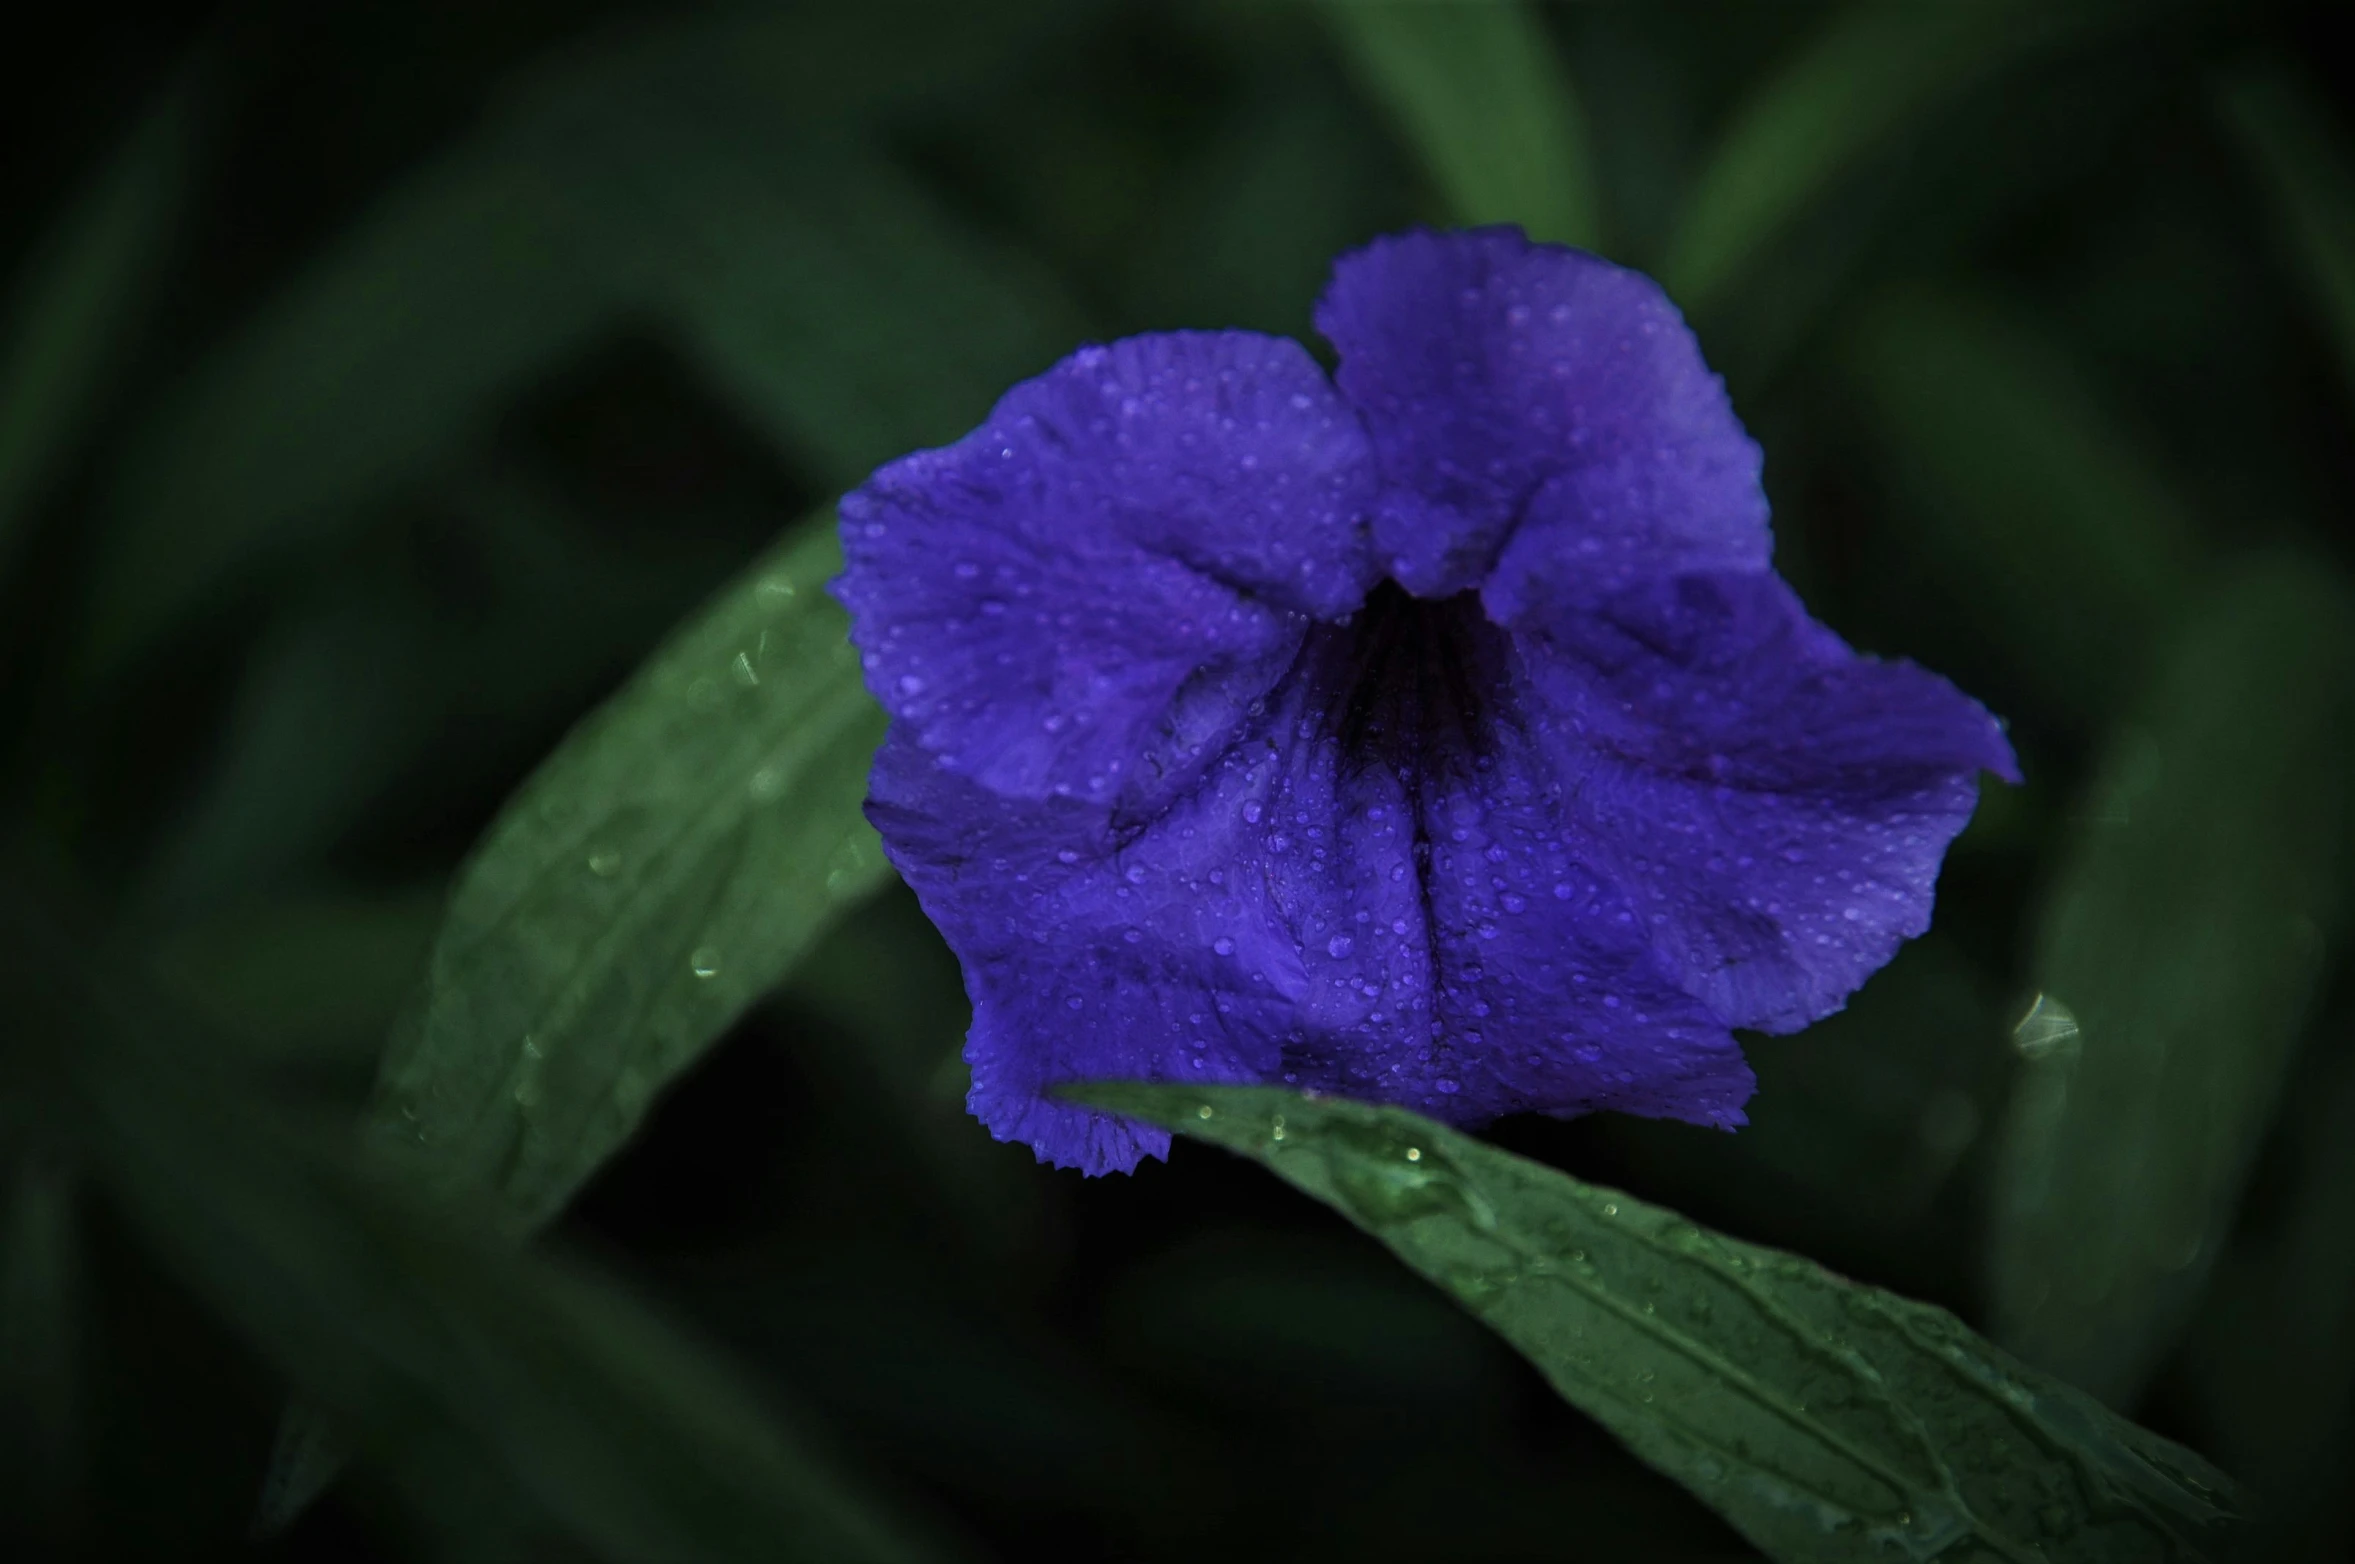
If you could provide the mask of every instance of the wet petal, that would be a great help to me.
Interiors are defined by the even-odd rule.
[[[1697,575],[1628,590],[1595,609],[1516,626],[1534,737],[1575,806],[1575,816],[1684,985],[1731,1025],[1788,1032],[1830,1012],[1928,922],[1943,851],[1972,814],[1980,769],[2018,780],[2011,749],[1992,717],[1945,681],[1910,664],[1860,657],[1809,617],[1785,584],[1768,573]]]
[[[1101,1172],[1161,1151],[1163,1137],[1049,1097],[1053,1083],[1087,1079],[1273,1081],[1406,1105],[1459,1124],[1529,1109],[1566,1115],[1600,1107],[1734,1125],[1752,1079],[1726,1027],[1661,958],[1637,909],[1603,871],[1603,851],[1572,822],[1539,754],[1501,706],[1460,725],[1407,670],[1367,670],[1366,624],[1313,630],[1293,668],[1197,786],[1141,827],[1075,800],[1006,801],[930,763],[918,747],[895,738],[878,764],[872,813],[898,865],[965,966],[976,1012],[968,1047],[975,1113],[1001,1138],[1026,1140],[1047,1160]],[[1454,606],[1483,673],[1502,677],[1506,644],[1468,601]]]
[[[1708,568],[1763,568],[1771,553],[1758,454],[1674,306],[1650,279],[1578,251],[1533,244],[1512,228],[1449,234],[1415,232],[1383,239],[1341,258],[1315,320],[1340,353],[1339,388],[1366,418],[1385,486],[1372,527],[1383,567],[1415,594],[1438,597],[1525,572],[1573,580],[1597,596],[1639,579]]]
[[[1374,484],[1362,427],[1297,343],[1245,333],[1175,333],[1085,349],[1006,395],[983,426],[952,446],[890,463],[841,505],[846,569],[835,590],[850,610],[870,685],[912,741],[992,791],[1020,797],[1072,796],[1147,808],[1177,785],[1289,659],[1311,617],[1347,614],[1374,578],[1361,523]]]

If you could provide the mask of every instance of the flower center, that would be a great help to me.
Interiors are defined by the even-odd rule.
[[[1437,599],[1417,598],[1392,581],[1383,580],[1349,622],[1325,632],[1332,642],[1318,661],[1338,686],[1331,691],[1343,752],[1359,765],[1380,765],[1412,775],[1449,760],[1470,760],[1488,749],[1485,733],[1503,689],[1508,637],[1488,620],[1474,591]]]

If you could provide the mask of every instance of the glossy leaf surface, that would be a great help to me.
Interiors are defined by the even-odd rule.
[[[423,995],[387,1057],[372,1121],[376,1135],[405,1147],[436,1186],[492,1191],[520,1230],[543,1223],[635,1127],[652,1096],[769,987],[840,911],[883,882],[889,871],[859,808],[884,720],[863,689],[841,611],[822,589],[840,562],[831,524],[812,524],[762,559],[664,646],[628,685],[562,743],[511,802],[462,872],[431,958]]]
[[[1841,1279],[1810,1261],[1703,1231],[1673,1212],[1574,1179],[1403,1111],[1266,1089],[1121,1085],[1086,1087],[1083,1099],[1249,1156],[1367,1230],[1509,1340],[1574,1404],[1707,1502],[1773,1559],[1794,1561],[1932,1558],[2119,1560],[2210,1558],[2233,1509],[2230,1482],[2197,1457],[2112,1415],[2088,1398],[1976,1338],[1947,1312]]]

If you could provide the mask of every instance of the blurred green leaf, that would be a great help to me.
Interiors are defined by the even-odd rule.
[[[1101,1084],[1073,1095],[1249,1156],[1370,1232],[1530,1357],[1562,1395],[1719,1512],[1772,1558],[1792,1561],[1885,1560],[1892,1552],[2027,1560],[2194,1559],[2212,1557],[2235,1506],[2231,1481],[2195,1456],[2110,1414],[2087,1398],[1979,1341],[1947,1312],[1840,1279],[1807,1260],[1707,1233],[1667,1210],[1591,1186],[1403,1111],[1274,1090]]]
[[[2349,660],[2355,633],[2344,588],[2312,561],[2290,559],[2253,567],[2230,581],[2171,649],[2139,721],[2111,738],[2074,845],[2047,897],[2032,966],[2039,997],[2015,1033],[2024,1064],[2006,1120],[1992,1214],[1989,1258],[1995,1333],[2016,1351],[2120,1406],[2132,1400],[2178,1337],[2222,1244],[2259,1142],[2273,1119],[2289,1062],[2341,922],[2349,768]]]
[[[1936,930],[1907,945],[1838,1012],[1791,1037],[1752,1039],[1747,1050],[1760,1082],[1743,1131],[1730,1135],[1672,1121],[1612,1115],[1600,1126],[1612,1146],[1630,1158],[1630,1180],[1671,1201],[1707,1201],[1716,1220],[1813,1254],[1869,1252],[1888,1265],[1911,1250],[1951,1250],[1956,1235],[1930,1220],[1999,1109],[2007,1073],[1998,1011],[1978,974],[1950,938]],[[1991,784],[1990,796],[2012,790]]]
[[[428,883],[388,892],[322,888],[254,898],[168,933],[153,949],[158,984],[215,1034],[238,1045],[244,1056],[273,1064],[359,1066],[372,1077],[386,1034],[425,963],[446,898],[444,886]]]
[[[2355,159],[2328,103],[2301,80],[2281,69],[2257,69],[2232,76],[2222,85],[2221,102],[2227,124],[2240,141],[2274,210],[2317,310],[2330,331],[2351,385],[2355,387]]]
[[[2345,1131],[2355,1119],[2355,1056],[2341,1025],[2322,1038],[2325,1056],[2299,1077],[2285,1111],[2292,1169],[2278,1215],[2266,1223],[2243,1223],[2223,1261],[2186,1355],[2193,1395],[2213,1430],[2213,1448],[2251,1478],[2263,1503],[2261,1545],[2252,1556],[2283,1561],[2345,1557],[2355,1543],[2355,1501],[2342,1480],[2355,1458],[2355,1138]]]
[[[192,79],[171,90],[145,117],[39,246],[24,273],[0,303],[0,571],[4,569],[29,512],[42,499],[147,315],[186,192],[197,87]]]
[[[825,927],[890,875],[860,808],[884,719],[864,690],[842,610],[822,590],[840,562],[830,514],[795,532],[675,634],[624,688],[570,735],[513,798],[462,871],[434,949],[425,986],[387,1056],[370,1122],[376,1138],[401,1147],[438,1188],[490,1191],[518,1233],[541,1225],[634,1130],[654,1095],[786,972]]]
[[[7,1176],[5,1226],[0,1228],[0,1536],[31,1558],[72,1556],[86,1524],[84,1484],[87,1460],[82,1351],[89,1302],[85,1291],[75,1176],[49,1149],[0,1145]]]
[[[567,199],[574,192],[497,140],[429,168],[369,213],[235,340],[199,367],[130,452],[110,504],[117,532],[95,590],[87,656],[97,668],[110,667],[213,593],[251,557],[329,519],[350,519],[363,502],[415,477],[484,424],[494,411],[588,339],[621,304],[609,277],[581,253]]]
[[[1087,334],[1047,282],[1024,260],[967,232],[891,162],[863,146],[832,141],[784,144],[707,103],[692,113],[645,113],[631,125],[631,145],[614,149],[615,180],[636,180],[645,208],[627,215],[632,232],[611,235],[615,255],[636,236],[659,235],[662,253],[644,256],[645,291],[663,310],[692,360],[756,427],[835,486],[849,487],[882,462],[919,446],[947,443],[980,420],[1007,385],[1043,369]]]
[[[2100,21],[2132,13],[2133,7],[2104,0],[2080,0],[2058,7],[2003,0],[1967,5],[1888,6],[1867,1],[1838,13],[1790,62],[1771,72],[1737,112],[1695,184],[1661,272],[1668,291],[1690,315],[1705,313],[1733,293],[1760,253],[1852,169],[1968,90],[2033,50],[2051,47]]]
[[[975,1134],[964,1102],[970,1078],[959,1052],[972,1016],[958,963],[908,892],[901,887],[876,898],[834,927],[799,965],[783,998],[792,1009],[823,1024],[803,1030],[804,1058],[832,1100],[872,1105],[856,1134],[896,1164],[914,1173],[946,1212],[953,1239],[985,1256],[1010,1287],[1044,1280],[1020,1263],[1039,1244],[1044,1192],[1032,1174],[1032,1162],[990,1137]]]
[[[1435,182],[1455,221],[1466,224],[1519,223],[1536,239],[1595,248],[1602,227],[1584,115],[1567,72],[1534,7],[1511,0],[1472,5],[1435,4],[1425,0],[1325,0],[1321,10],[1347,62]]]
[[[841,485],[909,446],[953,438],[1011,380],[1039,368],[1078,335],[1044,284],[949,221],[850,128],[813,125],[790,93],[805,71],[774,69],[804,19],[758,7],[653,30],[571,61],[518,94],[482,133],[399,187],[185,383],[131,455],[110,503],[118,533],[97,588],[86,658],[99,669],[114,666],[257,556],[355,516],[448,461],[515,396],[604,330],[649,312],[680,333],[688,350],[771,431]]]
[[[120,999],[101,1000],[84,977],[47,1011],[75,1021],[57,1068],[83,1148],[138,1232],[188,1285],[398,1479],[412,1456],[457,1432],[601,1556],[617,1560],[905,1559],[918,1556],[900,1529],[864,1506],[741,1386],[737,1375],[610,1284],[570,1267],[516,1253],[480,1214],[444,1201],[432,1205],[360,1172],[326,1140],[296,1133],[267,1107],[171,1066],[148,1030],[163,1025]],[[11,990],[39,983],[27,955],[50,955],[9,930]],[[439,1503],[442,1484],[410,1483],[412,1503]]]
[[[2075,717],[2114,711],[2139,679],[2144,661],[2192,591],[2201,548],[2195,528],[2158,466],[2075,365],[2023,321],[1991,301],[1944,291],[1901,289],[1885,293],[1863,309],[1848,339],[1848,365],[1859,389],[1855,401],[1897,491],[1921,521],[1920,546],[1975,604],[1975,622],[2054,709]]]
[[[1399,217],[1395,168],[1383,149],[1363,133],[1362,116],[1339,83],[1272,72],[1236,103],[1159,202],[1127,265],[1125,294],[1144,323],[1173,326],[1227,326],[1309,338],[1312,307],[1337,255]]]
[[[449,739],[495,717],[539,723],[576,712],[604,691],[659,634],[727,575],[740,557],[687,539],[656,551],[615,541],[533,472],[493,469],[451,485],[443,537],[428,544],[386,534],[362,540],[340,570],[315,578],[256,636],[205,776],[146,866],[137,899],[143,920],[169,928],[282,886],[325,856],[423,774],[462,785],[479,760]],[[431,578],[462,574],[466,586],[459,602]],[[503,783],[530,755],[497,756]],[[702,521],[700,511],[672,509],[667,520]]]
[[[391,571],[377,570],[329,583],[291,604],[258,632],[199,785],[149,859],[139,894],[141,915],[156,924],[174,924],[275,885],[318,856],[383,796],[401,766],[431,746],[441,726],[444,685],[432,655],[450,632],[430,600]]]

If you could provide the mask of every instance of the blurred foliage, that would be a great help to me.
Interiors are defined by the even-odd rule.
[[[1820,615],[1862,647],[1937,667],[2010,718],[2029,783],[1990,791],[1944,873],[1936,929],[1819,1028],[1751,1044],[1763,1087],[1741,1135],[1604,1116],[1498,1125],[1495,1145],[1939,1306],[2240,1478],[2264,1518],[2251,1551],[2287,1561],[2355,1553],[2354,1001],[2344,957],[2348,569],[2355,490],[2355,128],[2330,7],[2164,0],[1925,6],[1281,3],[643,6],[515,0],[319,8],[258,4],[54,13],[0,58],[0,990],[0,1552],[11,1558],[1335,1557],[1746,1558],[1745,1535],[1613,1437],[1694,1481],[1628,1425],[1565,1405],[1541,1370],[1335,1215],[1245,1163],[1188,1146],[1131,1179],[1083,1183],[990,1140],[963,1116],[957,967],[879,863],[853,807],[875,717],[850,684],[813,517],[878,459],[960,434],[1005,386],[1087,339],[1181,325],[1301,334],[1331,254],[1404,223],[1516,220],[1663,276],[1766,450],[1781,564]]]

